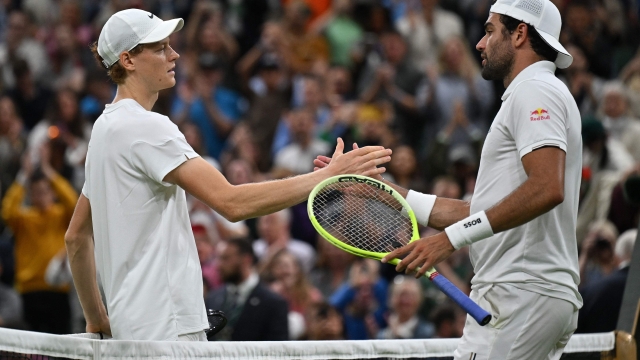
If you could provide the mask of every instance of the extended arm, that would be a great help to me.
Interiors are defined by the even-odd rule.
[[[325,170],[315,172],[281,180],[235,186],[230,184],[219,171],[200,158],[195,158],[187,161],[172,171],[165,177],[164,181],[177,184],[231,221],[237,221],[270,213],[292,206],[305,200],[315,185],[321,181],[331,176],[346,173],[351,173],[369,175],[376,175],[384,171],[384,168],[376,168],[376,166],[389,161],[390,150],[379,147],[368,147],[352,151],[346,154],[342,154],[343,144],[340,140],[333,160]]]
[[[94,254],[93,232],[90,201],[82,194],[78,202],[65,237],[68,258],[76,290],[87,322],[86,331],[94,333],[100,332],[111,335],[111,331],[107,313],[99,292],[96,277],[96,268]]]
[[[485,212],[486,216],[494,234],[511,229],[526,223],[552,209],[564,201],[564,186],[565,152],[558,147],[545,147],[529,153],[522,158],[522,163],[528,178],[519,187]],[[427,269],[447,258],[455,250],[446,232],[442,232],[434,236],[416,241],[387,255],[383,260],[383,262],[408,254],[396,267],[397,271],[412,271],[419,267],[420,271],[416,273],[417,277],[424,275]]]

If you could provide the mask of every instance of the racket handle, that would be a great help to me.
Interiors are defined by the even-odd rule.
[[[453,300],[472,317],[477,321],[479,325],[483,326],[489,323],[491,319],[491,314],[484,310],[476,303],[472,300],[458,288],[454,285],[445,277],[436,272],[430,276],[431,281],[444,293]]]

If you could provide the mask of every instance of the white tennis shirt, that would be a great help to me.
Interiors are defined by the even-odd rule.
[[[531,152],[543,146],[556,146],[566,152],[564,192],[564,201],[550,211],[521,226],[500,233],[470,246],[470,256],[475,272],[471,288],[479,288],[492,283],[509,283],[522,289],[569,301],[579,308],[583,305],[578,291],[579,275],[576,235],[576,225],[582,160],[581,119],[577,105],[566,86],[554,76],[555,65],[548,61],[541,61],[531,65],[519,73],[506,90],[502,98],[503,103],[489,131],[483,147],[475,191],[471,201],[471,214],[490,208],[513,191],[528,179],[520,159]]]
[[[180,131],[167,117],[146,110],[133,99],[124,99],[108,106],[94,124],[86,161],[86,178],[82,193],[89,199],[91,206],[97,268],[101,276],[113,338],[131,340],[177,340],[179,335],[200,331],[208,327],[203,295],[202,274],[188,213],[185,192],[182,188],[162,181],[167,174],[188,159],[198,156],[188,144]]]

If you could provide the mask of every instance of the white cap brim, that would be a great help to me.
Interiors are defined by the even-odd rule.
[[[168,37],[173,33],[183,28],[184,22],[182,18],[175,19],[164,21],[160,24],[150,33],[143,39],[138,44],[146,44],[158,42]]]
[[[536,29],[536,30],[545,42],[555,50],[558,52],[558,55],[555,62],[554,62],[557,67],[561,69],[565,69],[571,65],[573,61],[573,57],[562,45],[562,44],[551,35],[545,32]]]

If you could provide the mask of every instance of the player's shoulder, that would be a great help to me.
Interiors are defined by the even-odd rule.
[[[116,117],[119,123],[115,126],[114,130],[129,140],[133,142],[141,141],[151,143],[161,143],[182,135],[176,124],[171,121],[167,116],[151,111],[147,110],[134,101],[129,99],[125,99],[123,104],[117,108]]]

